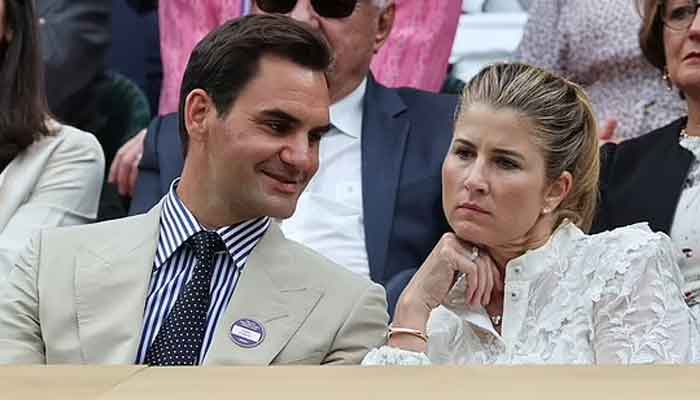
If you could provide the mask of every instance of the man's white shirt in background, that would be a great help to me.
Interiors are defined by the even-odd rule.
[[[318,171],[300,197],[294,215],[281,223],[282,230],[287,238],[302,243],[355,273],[369,278],[369,267],[365,241],[363,214],[361,144],[363,113],[363,100],[367,83],[366,78],[351,94],[330,107],[330,120],[333,127],[321,140],[319,153],[320,163]]]

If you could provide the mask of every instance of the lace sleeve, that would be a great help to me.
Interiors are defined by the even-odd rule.
[[[412,352],[388,346],[382,346],[382,347],[371,350],[365,357],[362,362],[362,366],[420,366],[431,365],[431,363],[427,356],[423,353]]]
[[[632,248],[628,248],[611,269],[611,279],[603,286],[593,317],[593,343],[597,364],[674,363],[682,363],[691,361],[691,336],[695,327],[683,299],[681,290],[682,278],[676,262],[676,253],[670,240],[666,235],[646,232],[642,240],[634,240],[637,244]]]

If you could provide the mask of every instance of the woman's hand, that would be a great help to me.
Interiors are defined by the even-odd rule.
[[[607,143],[619,143],[620,139],[616,135],[616,131],[618,124],[617,119],[607,119],[604,124],[600,127],[599,132],[599,147]]]
[[[408,328],[415,329],[425,332],[427,322],[430,312],[439,305],[444,303],[450,290],[461,273],[465,274],[467,285],[465,303],[473,305],[485,305],[490,302],[491,294],[494,288],[503,291],[503,283],[500,272],[495,264],[487,254],[479,254],[479,249],[472,245],[457,238],[454,233],[446,233],[440,240],[403,292],[397,306],[393,325]],[[407,346],[397,345],[403,348],[416,346]]]

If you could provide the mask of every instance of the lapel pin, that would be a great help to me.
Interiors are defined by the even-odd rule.
[[[263,341],[265,337],[265,331],[261,323],[251,319],[240,319],[232,324],[230,331],[230,337],[233,342],[239,346],[245,348],[253,348],[259,346]]]

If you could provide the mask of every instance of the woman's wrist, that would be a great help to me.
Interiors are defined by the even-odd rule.
[[[420,330],[424,332],[426,328],[427,322],[431,311],[429,307],[408,292],[407,292],[399,298],[394,314],[393,325],[405,328]]]
[[[403,332],[395,332],[390,335],[388,342],[389,346],[417,352],[425,352],[427,348],[427,342],[425,339],[426,327],[430,312],[429,308],[408,294],[400,298],[395,311],[392,327],[400,328],[395,331],[406,330],[411,330],[419,332],[422,334],[410,334]]]

